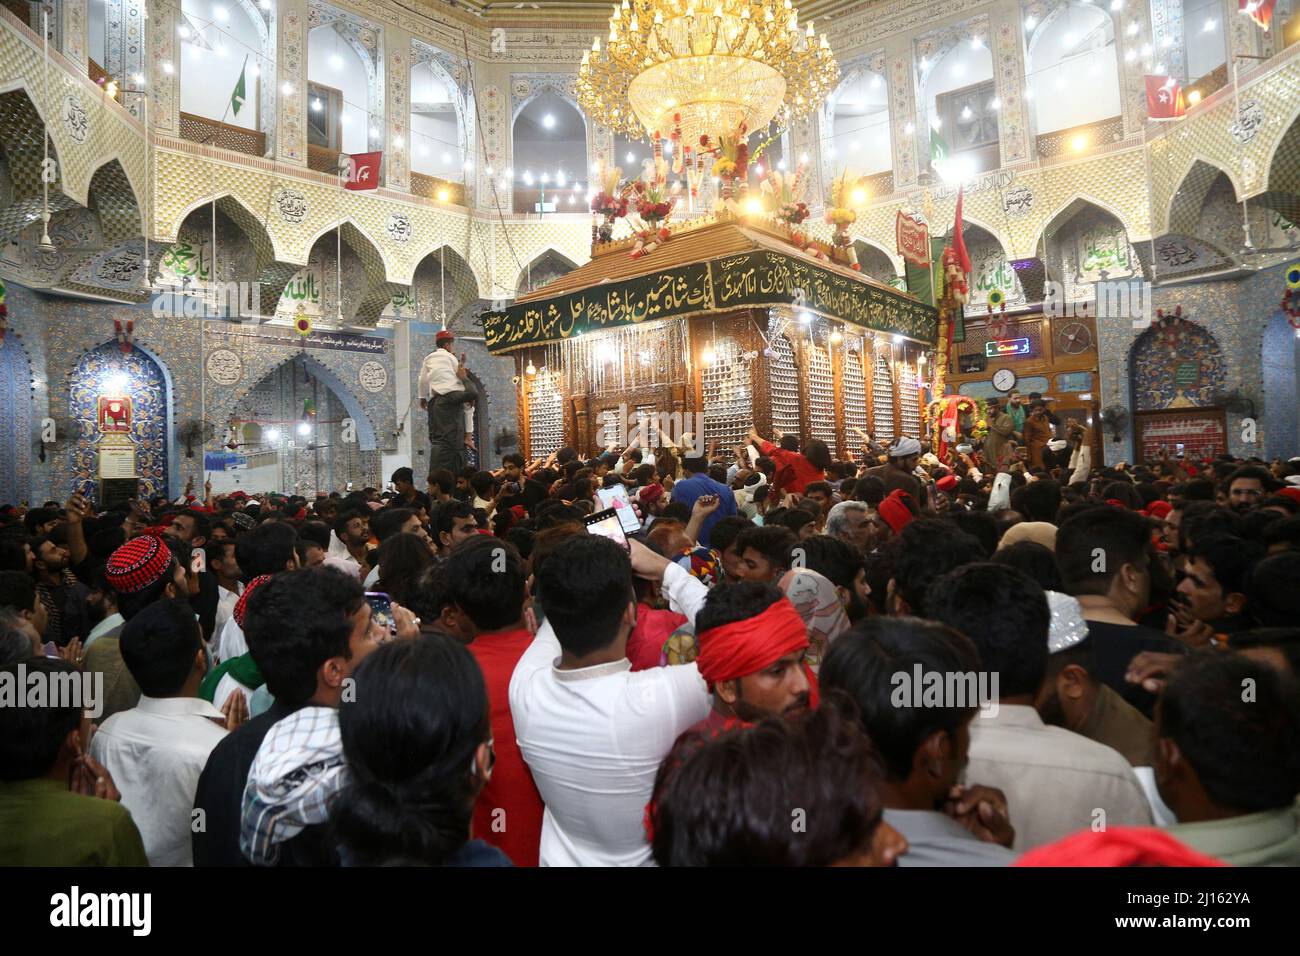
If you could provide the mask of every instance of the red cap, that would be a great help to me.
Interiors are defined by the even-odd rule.
[[[121,594],[133,594],[144,590],[162,578],[170,567],[173,559],[172,552],[162,537],[154,533],[144,533],[133,538],[112,552],[106,564],[105,577],[114,590]]]
[[[653,483],[642,488],[638,494],[638,499],[643,508],[647,508],[655,503],[664,494],[664,487],[658,483]]]
[[[1277,494],[1288,497],[1300,503],[1300,487],[1291,486],[1280,489]]]
[[[247,584],[232,612],[232,616],[239,627],[243,630],[245,620],[248,600],[254,590],[267,581],[271,580],[271,575],[262,575],[256,577]]]
[[[1164,520],[1173,509],[1172,505],[1167,501],[1163,500],[1157,500],[1150,503],[1145,510],[1148,516],[1160,520]]]
[[[445,329],[439,331],[436,335],[436,342],[440,345],[443,343],[454,340],[454,334],[450,331]]]
[[[935,483],[938,490],[946,493],[951,491],[956,488],[959,482],[958,478],[954,475],[949,475],[940,479]]]

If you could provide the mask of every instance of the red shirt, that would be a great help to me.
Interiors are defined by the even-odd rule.
[[[632,663],[632,671],[638,671],[665,665],[663,650],[665,644],[674,631],[688,620],[684,615],[668,610],[655,609],[643,603],[637,605],[637,624],[627,640],[626,655]]]
[[[533,635],[524,629],[478,636],[469,646],[483,673],[489,700],[490,720],[496,760],[489,782],[480,793],[474,810],[472,834],[503,851],[516,866],[537,867],[544,804],[519,750],[509,704],[508,690],[511,677],[521,656],[533,640]]]
[[[762,453],[772,459],[776,467],[773,482],[774,490],[779,493],[788,492],[802,495],[809,483],[826,480],[824,472],[816,467],[801,453],[786,450],[769,442],[763,441],[760,446]]]

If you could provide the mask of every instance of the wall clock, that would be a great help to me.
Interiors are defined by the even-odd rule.
[[[995,388],[1000,391],[1006,393],[1015,388],[1017,381],[1017,377],[1011,369],[1004,368],[997,371],[992,378],[992,382]]]

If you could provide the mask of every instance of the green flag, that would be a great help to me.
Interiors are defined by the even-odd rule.
[[[237,82],[231,96],[229,107],[236,117],[245,102],[246,98],[245,75],[248,57],[246,56],[245,62]]]
[[[949,152],[948,146],[940,135],[937,129],[931,127],[930,132],[931,162],[932,168],[937,168],[948,158]]]

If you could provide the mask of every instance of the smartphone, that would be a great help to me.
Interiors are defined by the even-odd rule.
[[[1177,456],[1181,456],[1185,455],[1185,443],[1176,443],[1175,447]]]
[[[605,509],[611,509],[617,513],[623,531],[627,534],[634,534],[642,529],[625,486],[619,484],[608,488],[597,489],[597,496]]]
[[[626,551],[630,551],[630,545],[619,519],[618,513],[613,507],[587,516],[583,519],[588,533],[599,535],[609,538],[617,543]]]
[[[372,611],[372,620],[378,622],[387,629],[390,635],[396,636],[396,626],[392,608],[391,596],[383,592],[364,592]]]

